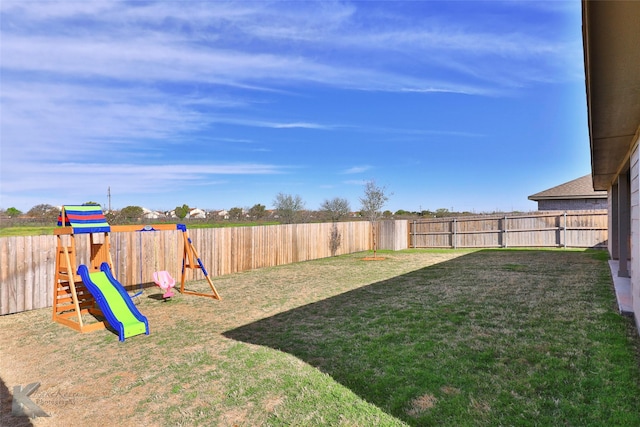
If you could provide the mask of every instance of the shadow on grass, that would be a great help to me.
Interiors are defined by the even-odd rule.
[[[509,424],[530,416],[543,423],[559,416],[570,423],[583,421],[580,397],[573,390],[583,387],[582,383],[563,384],[592,366],[581,366],[582,360],[567,360],[566,352],[581,353],[584,333],[581,315],[563,318],[564,311],[602,309],[598,304],[610,304],[609,288],[595,298],[598,277],[585,276],[585,282],[571,283],[575,269],[585,268],[597,275],[599,266],[593,267],[594,257],[575,252],[483,250],[360,288],[224,332],[227,338],[268,347],[291,354],[326,373],[367,401],[412,425],[430,425],[434,423],[488,425],[494,422]],[[578,413],[572,421],[554,399],[567,399]],[[565,342],[574,343],[566,349]]]
[[[31,420],[28,416],[20,415],[14,415],[12,412],[13,401],[12,396],[3,378],[0,377],[0,426],[29,427],[33,426]]]
[[[450,283],[451,287],[444,286],[454,268],[460,272],[463,265],[473,263],[476,253],[451,261],[445,262],[357,289],[255,322],[225,333],[228,338],[269,347],[292,354],[328,374],[367,401],[374,404],[392,415],[409,422],[417,417],[409,417],[408,413],[417,414],[430,408],[412,408],[410,402],[423,396],[427,407],[435,398],[433,391],[446,387],[457,390],[441,367],[437,369],[432,360],[450,347],[442,334],[454,333],[457,325],[463,320],[465,307],[456,306],[463,297],[461,283]]]

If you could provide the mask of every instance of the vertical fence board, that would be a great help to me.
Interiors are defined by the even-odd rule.
[[[9,249],[9,238],[0,239],[0,313],[10,313],[9,291],[11,286],[9,282],[10,276],[10,267],[9,262],[11,255]]]
[[[32,310],[34,306],[34,282],[35,284],[34,275],[34,268],[33,253],[35,248],[33,246],[34,236],[26,236],[29,238],[25,239],[24,256],[24,265],[25,269],[24,286],[24,310]]]
[[[15,265],[18,280],[14,284],[14,288],[15,302],[19,311],[24,311],[25,309],[24,299],[26,282],[25,284],[25,272],[26,268],[25,264],[24,253],[25,243],[27,239],[15,239]]]
[[[55,246],[55,239],[50,236],[40,236],[41,243],[40,248],[40,274],[38,279],[41,291],[46,296],[41,301],[39,307],[46,307],[50,305],[53,299],[53,283],[55,275],[55,250],[50,250],[50,240]]]

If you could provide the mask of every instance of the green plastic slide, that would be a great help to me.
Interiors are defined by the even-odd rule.
[[[101,271],[89,273],[87,266],[81,265],[78,271],[84,283],[95,299],[111,327],[117,331],[121,341],[129,337],[145,333],[149,334],[148,322],[146,318],[139,312],[124,288],[112,275],[108,264],[104,263],[101,267]]]

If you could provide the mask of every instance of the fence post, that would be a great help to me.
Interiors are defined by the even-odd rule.
[[[453,248],[456,249],[457,249],[457,222],[456,218],[453,218],[452,222],[453,236],[452,234],[453,244]]]
[[[503,219],[503,225],[502,229],[503,235],[503,247],[506,248],[508,247],[507,240],[507,217],[505,214],[505,217]]]
[[[413,222],[413,228],[411,238],[410,247],[415,248],[416,246],[416,234],[417,222],[415,219]]]
[[[563,215],[564,216],[564,220],[563,239],[563,246],[566,250],[567,246],[567,212],[565,211]]]

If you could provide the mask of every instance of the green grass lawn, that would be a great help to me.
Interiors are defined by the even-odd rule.
[[[51,235],[53,235],[53,230],[57,227],[53,226],[18,226],[14,227],[4,227],[0,228],[0,237],[19,236]]]
[[[154,425],[288,426],[293,425],[408,426],[633,426],[640,425],[640,342],[631,319],[617,314],[605,252],[558,250],[411,251],[382,252],[383,261],[362,261],[362,253],[240,273],[213,280],[224,300],[218,301],[180,295],[166,303],[147,295],[138,306],[149,319],[152,335],[129,338],[123,344],[108,330],[81,335],[50,321],[50,311],[44,310],[0,317],[0,340],[12,344],[0,349],[0,373],[7,387],[39,380],[42,392],[95,397],[83,401],[84,409],[44,406],[62,426],[71,419],[86,425],[96,425],[95,411],[102,411],[100,422]],[[191,283],[191,287],[205,289],[205,283]]]

